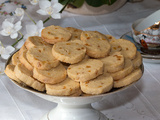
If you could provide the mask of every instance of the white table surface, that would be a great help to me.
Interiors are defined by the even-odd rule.
[[[98,102],[92,104],[94,108],[99,110],[106,115],[109,119],[118,120],[160,120],[160,64],[144,63],[144,74],[140,81],[139,81],[131,87],[121,92],[113,94],[114,95],[107,96],[102,100]],[[52,24],[57,25],[64,27],[75,27],[84,30],[96,30],[105,34],[109,34],[114,36],[119,39],[122,35],[131,30],[131,26],[132,22],[136,20],[141,18],[146,17],[152,13],[160,8],[160,0],[144,0],[143,2],[135,3],[127,3],[121,8],[117,11],[108,14],[92,16],[75,15],[67,12],[63,12],[62,19],[58,20],[50,20],[43,26],[47,26]],[[38,120],[46,113],[56,106],[56,103],[53,103],[40,98],[35,95],[24,90],[18,87],[10,81],[6,75],[0,75],[0,120]],[[44,20],[46,17],[39,15],[35,12],[38,8],[38,6],[34,7],[27,1],[22,1],[27,7],[28,13],[36,20],[40,19]],[[6,45],[14,42],[8,37],[0,36],[0,40]],[[25,17],[22,24],[24,25],[30,22],[28,18]],[[0,24],[7,17],[0,15]],[[3,1],[5,0],[0,0],[0,2]]]

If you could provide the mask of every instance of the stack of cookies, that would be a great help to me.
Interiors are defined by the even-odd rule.
[[[30,36],[26,41],[19,51],[18,51],[12,56],[11,63],[7,65],[5,71],[6,75],[23,86],[30,87],[38,91],[45,92],[46,94],[58,96],[69,96],[92,95],[102,94],[110,91],[114,88],[120,88],[128,85],[140,79],[142,74],[140,67],[142,63],[142,59],[141,55],[137,50],[134,44],[127,40],[123,39],[116,39],[110,35],[105,35],[97,31],[82,31],[82,30],[70,27],[64,28],[57,26],[52,25],[43,29],[41,33],[41,37],[35,36]]]

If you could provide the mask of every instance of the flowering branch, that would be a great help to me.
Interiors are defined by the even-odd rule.
[[[64,12],[63,11],[72,0],[68,0],[67,2],[61,10],[60,13]]]
[[[58,13],[62,13],[66,7],[72,0],[68,0],[67,3],[62,7],[62,5],[59,4],[59,3],[54,6],[58,5],[59,7],[57,11],[57,15]],[[48,13],[46,13],[46,14],[50,15],[47,19],[44,20],[43,23],[46,23],[47,21],[50,20],[51,18],[55,18],[56,19],[56,17],[53,16],[51,16],[52,12],[54,11],[55,7],[52,8],[52,10],[50,9],[50,11],[48,11]],[[48,7],[48,8],[42,8],[43,9],[47,10],[47,9],[51,7]],[[48,0],[51,1],[51,0]],[[57,7],[56,8],[57,9]],[[40,8],[41,8],[41,7]],[[60,9],[61,8],[61,9]],[[41,13],[40,14],[41,14]]]
[[[30,20],[35,24],[37,23],[29,16],[27,12],[24,13],[30,18]]]
[[[24,36],[22,35],[20,39],[17,39],[16,37],[16,42],[11,45],[13,47],[15,47],[16,44],[23,39]]]
[[[4,59],[5,60],[9,58],[11,53],[15,51],[16,48],[21,48],[21,47],[24,43],[27,37],[28,38],[30,36],[41,36],[41,32],[44,27],[43,26],[44,22],[45,23],[52,18],[55,19],[59,19],[61,18],[61,14],[65,8],[72,0],[68,0],[66,5],[63,6],[63,5],[58,2],[58,0],[29,0],[32,5],[36,5],[39,4],[39,7],[40,9],[36,11],[41,15],[48,15],[49,17],[43,21],[42,20],[36,21],[32,19],[30,15],[29,15],[26,10],[28,8],[19,2],[7,0],[1,4],[0,5],[0,13],[2,12],[3,14],[1,15],[9,15],[12,17],[9,19],[5,19],[2,24],[2,30],[0,30],[0,34],[3,36],[10,36],[10,38],[16,40],[12,45],[8,45],[8,46],[3,45],[1,41],[0,42],[0,57]],[[8,13],[1,11],[3,6],[4,6],[9,4],[13,2],[17,5],[19,5],[22,7],[15,8],[17,9],[13,12]],[[27,24],[26,27],[26,34],[23,35],[20,31],[22,27],[21,24],[23,22],[21,22],[24,16],[25,14],[32,22],[32,24]],[[4,74],[5,64],[1,63],[0,64],[0,74]],[[3,66],[1,65],[3,64]]]
[[[3,21],[2,26],[2,30],[0,30],[0,34],[3,36],[10,36],[11,39],[15,39],[16,40],[13,44],[8,46],[4,46],[0,40],[0,57],[4,59],[8,59],[11,53],[16,49],[21,48],[21,47],[24,43],[27,37],[28,38],[30,36],[41,36],[41,32],[44,27],[43,26],[44,22],[45,23],[52,18],[55,19],[59,19],[61,18],[61,14],[65,8],[72,0],[68,0],[66,5],[63,6],[63,5],[58,2],[58,0],[29,0],[32,5],[40,4],[39,5],[40,10],[35,11],[41,15],[45,15],[50,17],[47,17],[44,21],[40,20],[38,21],[33,20],[29,14],[26,11],[27,7],[22,4],[17,4],[22,6],[21,7],[16,9],[13,13],[12,11],[12,15],[8,20],[8,18]],[[26,27],[26,34],[23,35],[20,31],[22,27],[21,24],[23,22],[21,22],[25,14],[32,22],[31,24],[27,24]],[[9,1],[9,3],[8,0],[5,2],[2,3],[4,4],[8,4],[14,1]],[[3,73],[1,69],[3,68],[0,68],[0,73]]]
[[[4,46],[0,40],[0,44],[3,48]]]
[[[47,21],[51,19],[51,16],[50,16],[45,20],[44,19],[43,24],[47,22]]]

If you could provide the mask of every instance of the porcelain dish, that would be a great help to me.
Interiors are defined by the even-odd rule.
[[[141,54],[143,58],[143,62],[152,63],[160,63],[160,53],[159,55],[155,55],[144,53],[141,49],[139,45],[135,42],[133,37],[132,36],[132,32],[130,32],[132,31],[128,32],[121,36],[120,38],[125,39],[130,41],[136,45],[137,49]]]
[[[132,33],[133,39],[137,44],[144,53],[155,55],[160,55],[160,22],[158,22],[151,26],[141,31],[139,31],[135,28],[138,27],[140,23],[144,21],[143,17],[142,19],[139,19],[135,21],[132,25]]]
[[[10,79],[13,83],[22,89],[32,93],[48,101],[49,101],[57,103],[57,107],[56,107],[41,118],[41,120],[56,120],[54,119],[61,120],[80,120],[88,118],[86,119],[89,120],[107,120],[108,118],[103,114],[99,111],[94,109],[91,105],[91,103],[97,102],[101,100],[105,97],[112,94],[123,91],[123,90],[127,89],[135,83],[135,82],[125,87],[114,89],[107,93],[98,95],[88,95],[75,97],[61,96],[52,96],[47,94],[43,92],[40,92],[31,88],[32,87],[27,87],[20,84],[11,79]],[[6,66],[10,63],[12,56],[11,56],[6,63],[5,67]],[[143,63],[141,66],[142,72],[144,72]],[[140,80],[139,78],[138,82]]]

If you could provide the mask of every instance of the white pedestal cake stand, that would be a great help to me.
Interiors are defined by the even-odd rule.
[[[113,89],[108,93],[103,94],[99,95],[87,96],[69,97],[65,96],[54,96],[48,95],[45,93],[39,92],[29,87],[25,87],[19,84],[13,80],[10,80],[14,83],[21,88],[38,96],[46,100],[57,103],[57,106],[52,110],[42,117],[41,120],[108,120],[108,118],[103,114],[99,111],[95,109],[91,106],[91,103],[97,102],[101,100],[102,98],[113,94],[121,91],[128,88],[134,84],[133,82],[131,85],[121,88],[117,89]],[[8,63],[9,64],[11,57],[6,64],[6,67]],[[142,69],[142,73],[144,70],[143,65],[141,67]]]
[[[58,103],[57,107],[56,107],[44,116],[43,116],[41,120],[74,120],[107,120],[106,116],[102,114],[102,113],[98,111],[93,108],[92,109],[91,103],[101,100],[103,96],[92,96],[84,97],[86,96],[78,97],[64,97],[52,96],[43,94],[35,93],[35,92],[33,93],[40,97],[50,101],[53,102]]]
[[[32,88],[22,86],[16,82],[15,83],[12,79],[11,81],[12,81],[21,88],[22,88],[27,91],[32,93],[46,100],[57,103],[57,106],[41,118],[40,120],[108,120],[108,118],[103,114],[99,111],[95,109],[91,106],[91,103],[97,102],[101,100],[102,98],[113,94],[121,91],[128,88],[134,84],[133,82],[131,85],[118,89],[116,89],[108,93],[103,94],[99,95],[87,96],[71,97],[61,96],[55,96],[47,95],[46,93],[42,93],[32,89]]]

